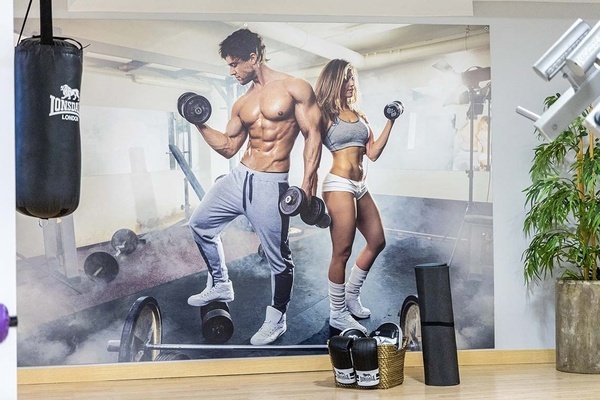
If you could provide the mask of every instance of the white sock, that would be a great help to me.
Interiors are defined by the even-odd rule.
[[[368,272],[360,269],[355,263],[351,269],[351,270],[346,287],[346,293],[347,293],[356,297],[359,296],[361,288],[367,276]]]
[[[330,310],[333,311],[342,311],[345,307],[345,283],[340,284],[329,281],[329,288]]]

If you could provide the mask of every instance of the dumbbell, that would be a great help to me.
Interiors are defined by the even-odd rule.
[[[116,252],[114,255],[104,251],[99,251],[91,253],[84,261],[84,271],[91,280],[98,282],[107,283],[115,279],[119,272],[119,263],[117,257],[133,253],[137,248],[140,243],[146,243],[145,239],[140,239],[134,231],[126,228],[123,228],[116,231],[112,236],[110,242],[111,246]]]
[[[331,218],[327,212],[325,204],[323,200],[315,196],[313,196],[311,200],[311,205],[308,207],[303,209],[300,214],[302,221],[308,225],[312,225],[316,226],[320,228],[326,228],[330,226],[331,222]]]
[[[295,216],[299,214],[304,222],[309,225],[314,225],[321,228],[325,228],[329,226],[331,222],[331,218],[326,212],[326,208],[323,200],[315,196],[312,197],[310,205],[307,205],[307,197],[304,191],[300,188],[296,186],[290,186],[282,196],[279,203],[279,207],[282,214],[290,216]]]
[[[394,120],[400,116],[404,111],[404,107],[402,103],[399,101],[393,101],[389,103],[384,107],[384,115],[387,119]]]
[[[204,123],[211,117],[212,108],[210,103],[207,98],[192,92],[186,92],[179,97],[177,105],[179,114],[189,122],[195,125],[199,125]]]
[[[6,307],[2,304],[0,304],[0,344],[4,341],[8,335],[8,331],[10,327],[17,327],[17,316],[10,316]]]

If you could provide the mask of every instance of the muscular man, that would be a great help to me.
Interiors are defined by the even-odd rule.
[[[190,297],[187,302],[193,306],[202,306],[214,301],[233,301],[234,293],[225,263],[220,233],[236,216],[246,215],[258,236],[271,269],[272,302],[266,309],[266,318],[260,329],[251,339],[253,346],[272,343],[286,331],[286,311],[291,297],[294,267],[288,240],[289,218],[280,214],[278,204],[281,194],[287,190],[291,150],[300,131],[304,137],[304,173],[301,187],[309,197],[316,192],[317,171],[321,155],[320,113],[312,87],[305,81],[274,70],[266,65],[264,45],[260,36],[246,29],[242,29],[233,33],[220,44],[220,55],[229,65],[230,73],[242,85],[251,84],[247,91],[233,104],[231,117],[223,134],[205,124],[196,126],[210,147],[226,158],[234,156],[248,139],[240,164],[225,177],[217,181],[207,193],[189,221],[193,236],[208,267],[209,277],[207,287],[200,293]]]

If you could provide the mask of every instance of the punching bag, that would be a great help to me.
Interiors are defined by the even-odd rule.
[[[41,34],[20,41],[15,49],[15,110],[16,210],[25,215],[44,219],[61,217],[71,214],[79,206],[81,175],[81,153],[79,115],[80,93],[83,64],[83,50],[81,45],[72,39],[52,37],[51,0],[40,0]]]

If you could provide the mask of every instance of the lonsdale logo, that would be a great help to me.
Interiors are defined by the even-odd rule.
[[[50,111],[49,116],[61,115],[61,120],[79,121],[79,89],[74,89],[65,84],[60,87],[62,94],[61,98],[50,95]]]

